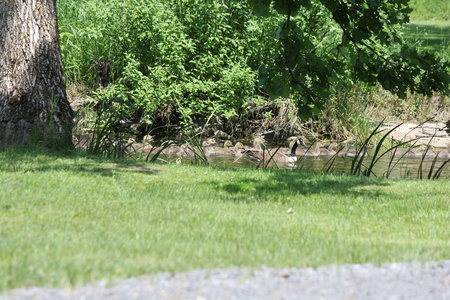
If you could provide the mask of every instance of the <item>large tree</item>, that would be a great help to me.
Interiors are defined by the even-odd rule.
[[[19,145],[26,145],[32,142],[43,142],[47,146],[56,146],[71,145],[71,132],[73,125],[73,113],[67,100],[59,43],[56,7],[56,0],[8,0],[0,2],[0,142],[0,146]]]

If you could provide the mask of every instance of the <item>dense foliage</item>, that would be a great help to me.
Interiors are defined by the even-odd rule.
[[[273,97],[290,97],[296,100],[301,115],[307,116],[322,109],[332,101],[339,99],[339,93],[348,92],[361,83],[372,85],[379,83],[386,89],[403,96],[409,91],[429,94],[433,91],[448,91],[449,64],[433,54],[421,54],[417,49],[405,45],[396,30],[408,20],[409,9],[407,0],[397,1],[389,0],[327,1],[323,0],[303,1],[254,0],[250,1],[227,0],[217,1],[183,0],[166,1],[162,0],[112,0],[108,1],[90,0],[68,1],[59,0],[62,53],[68,79],[72,82],[90,82],[91,87],[99,87],[94,94],[94,102],[117,102],[132,121],[152,123],[155,117],[165,118],[170,122],[189,124],[215,114],[227,119],[246,113],[256,105],[268,102],[267,92]]]
[[[84,5],[92,5],[89,13],[95,21],[96,31],[86,28],[85,35],[96,41],[96,45],[107,45],[110,52],[106,53],[94,46],[90,55],[93,63],[111,63],[113,71],[111,78],[118,78],[105,89],[97,90],[98,99],[116,97],[125,100],[127,108],[135,117],[148,119],[159,110],[169,107],[175,108],[184,121],[190,122],[196,115],[208,115],[214,112],[219,115],[229,118],[241,112],[250,101],[258,101],[257,79],[259,66],[268,62],[275,47],[274,30],[277,17],[262,19],[253,15],[249,6],[241,1],[202,1],[198,0],[158,1],[109,1],[103,4],[96,1],[86,1]],[[70,35],[62,33],[63,45],[65,37],[69,41]],[[70,24],[62,24],[63,31]],[[91,69],[82,72],[93,73]],[[106,56],[112,60],[105,61]],[[67,56],[70,52],[62,52]]]

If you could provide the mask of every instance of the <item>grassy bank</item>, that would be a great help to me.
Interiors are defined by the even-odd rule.
[[[67,156],[28,151],[8,151],[0,153],[0,236],[0,273],[2,277],[0,290],[33,285],[74,285],[103,278],[116,279],[163,271],[182,271],[197,268],[219,268],[237,266],[303,267],[347,263],[442,260],[449,258],[450,244],[448,182],[389,180],[303,172],[219,169],[189,166],[118,163],[72,155]]]

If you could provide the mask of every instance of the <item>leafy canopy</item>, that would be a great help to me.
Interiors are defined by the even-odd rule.
[[[404,42],[398,32],[401,25],[409,22],[409,13],[412,11],[408,4],[408,0],[251,0],[249,2],[255,13],[266,18],[274,13],[284,15],[283,20],[276,33],[278,43],[272,62],[260,68],[259,84],[263,86],[272,97],[297,97],[299,104],[307,115],[313,112],[319,112],[323,105],[322,99],[326,99],[332,91],[335,82],[353,84],[356,80],[372,84],[379,82],[384,88],[404,98],[407,91],[429,95],[433,92],[449,93],[450,74],[450,64],[441,60],[435,54],[427,52],[422,53]]]

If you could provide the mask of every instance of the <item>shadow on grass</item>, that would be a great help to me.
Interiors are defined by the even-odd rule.
[[[72,152],[62,153],[45,151],[41,149],[19,148],[10,148],[0,152],[0,171],[7,172],[38,172],[67,171],[77,173],[96,174],[102,176],[109,177],[116,176],[121,173],[127,173],[132,172],[143,173],[149,175],[154,175],[161,171],[146,164],[139,163],[132,161],[114,161],[109,159]]]
[[[220,193],[214,196],[225,201],[240,201],[244,202],[265,201],[281,201],[285,199],[302,195],[306,196],[316,194],[322,194],[330,196],[346,196],[354,198],[361,197],[368,200],[375,199],[383,194],[383,191],[359,189],[359,187],[370,186],[381,186],[389,184],[386,180],[348,175],[325,174],[308,171],[232,169],[216,167],[212,169],[225,180],[204,180],[192,177],[192,185],[197,186],[199,190],[211,188]],[[110,177],[132,172],[153,176],[161,172],[156,166],[130,161],[117,161],[96,157],[88,157],[84,154],[72,153],[63,154],[25,149],[10,149],[0,153],[0,171],[25,173],[30,172],[48,172],[61,171],[84,174],[88,176],[94,175]],[[236,180],[229,179],[230,172],[241,172],[240,176],[232,177]],[[173,182],[168,184],[176,184],[176,174]]]
[[[368,200],[376,199],[385,193],[378,190],[369,190],[361,189],[358,187],[371,186],[385,186],[389,184],[386,180],[377,179],[344,174],[340,175],[319,173],[310,171],[300,171],[272,170],[267,178],[259,180],[254,178],[247,178],[231,183],[225,183],[218,181],[210,181],[205,184],[212,185],[215,190],[220,190],[226,193],[230,200],[250,202],[255,201],[282,201],[288,197],[305,196],[316,194],[322,194],[325,196],[344,196],[354,198],[362,197]]]
[[[450,41],[449,37],[450,33],[450,26],[442,26],[430,24],[416,23],[411,23],[405,25],[403,32],[406,39],[412,41],[421,41],[423,47],[432,49],[439,52],[444,48],[449,45]]]

